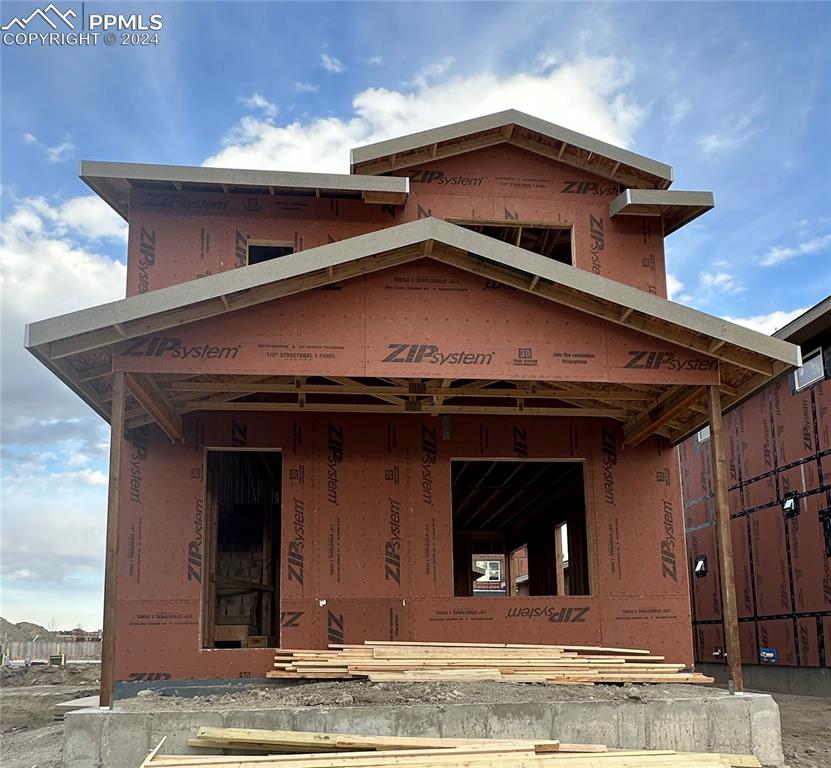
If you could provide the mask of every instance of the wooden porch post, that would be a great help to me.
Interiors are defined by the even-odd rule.
[[[743,685],[734,570],[732,536],[727,489],[727,473],[722,431],[721,393],[719,385],[708,385],[708,404],[710,427],[710,442],[713,471],[714,497],[716,525],[720,564],[723,623],[729,674],[729,689],[731,693],[742,693]]]
[[[125,403],[126,393],[124,372],[114,372],[112,377],[111,426],[111,434],[106,542],[103,631],[100,690],[100,707],[110,707],[112,703],[114,668],[116,588],[118,544],[118,525],[121,453],[125,422]]]

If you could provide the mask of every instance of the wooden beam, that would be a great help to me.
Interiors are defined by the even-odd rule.
[[[104,602],[100,688],[100,707],[111,707],[114,676],[115,621],[119,533],[118,527],[122,448],[124,436],[124,427],[126,394],[125,373],[115,372],[112,379],[111,432],[106,540]]]
[[[184,442],[182,419],[150,376],[137,373],[128,373],[126,377],[126,383],[129,390],[136,399],[172,441]]]
[[[721,393],[718,385],[708,385],[707,393],[710,427],[710,446],[712,459],[715,515],[720,568],[724,634],[725,638],[729,676],[729,689],[731,693],[741,693],[743,689],[743,681],[735,583],[732,537],[727,487],[727,466],[722,435],[722,414]]]
[[[702,386],[680,386],[669,390],[659,397],[650,405],[645,406],[643,412],[624,426],[624,444],[628,446],[636,446],[671,422],[677,415],[687,409],[704,395]]]
[[[595,391],[580,387],[558,389],[559,384],[554,384],[549,388],[536,388],[529,382],[524,382],[515,388],[498,387],[484,389],[466,386],[451,387],[445,384],[449,379],[443,381],[441,386],[426,385],[423,392],[412,392],[405,386],[379,386],[365,385],[344,378],[340,385],[316,384],[305,384],[299,388],[293,384],[264,382],[260,383],[229,381],[214,382],[194,381],[174,381],[162,386],[162,390],[177,399],[189,399],[187,395],[199,392],[253,394],[294,394],[301,388],[306,394],[361,395],[377,397],[406,396],[412,394],[446,398],[459,397],[502,398],[559,399],[567,397],[576,400],[643,401],[652,399],[648,393],[619,392],[603,390]],[[334,380],[341,377],[328,377]]]
[[[183,406],[189,411],[243,411],[266,412],[292,412],[300,410],[318,412],[408,413],[450,413],[512,415],[534,415],[623,419],[629,415],[629,411],[621,409],[543,407],[525,407],[521,409],[515,407],[501,406],[496,407],[449,405],[434,406],[424,403],[418,411],[409,411],[402,405],[324,403],[307,403],[301,410],[296,403],[286,403],[238,401],[224,402],[186,401]]]

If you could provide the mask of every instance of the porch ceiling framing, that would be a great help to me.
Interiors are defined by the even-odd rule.
[[[504,284],[608,322],[696,352],[720,362],[722,406],[727,408],[800,362],[798,348],[679,305],[440,220],[428,218],[294,254],[274,262],[258,264],[27,326],[27,348],[107,419],[109,375],[114,346],[138,338],[420,259],[431,259]],[[126,425],[133,427],[152,416],[172,438],[178,439],[181,415],[191,410],[350,410],[383,413],[484,413],[605,417],[625,421],[628,441],[636,443],[658,432],[677,442],[708,421],[702,393],[694,397],[686,386],[546,381],[502,383],[490,381],[414,380],[384,377],[369,384],[356,378],[316,376],[332,383],[271,376],[209,378],[197,376],[133,378]],[[276,402],[279,395],[297,395],[289,402]],[[359,402],[343,400],[347,394]]]

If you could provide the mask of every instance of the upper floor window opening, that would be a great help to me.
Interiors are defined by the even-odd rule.
[[[448,221],[493,238],[522,248],[562,263],[570,265],[574,264],[572,229],[569,225],[514,220],[462,219],[448,219]]]

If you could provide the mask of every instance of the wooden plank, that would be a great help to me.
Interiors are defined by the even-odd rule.
[[[688,409],[703,396],[703,388],[699,386],[679,386],[666,392],[649,405],[645,406],[642,413],[630,421],[624,426],[625,446],[633,447],[639,444],[665,426],[681,413]]]
[[[529,747],[541,752],[556,751],[559,747],[559,740],[505,740],[426,737],[384,736],[256,729],[209,727],[200,727],[195,738],[188,741],[190,746],[205,746],[205,741],[222,742],[238,744],[255,744],[271,749],[278,747],[301,747],[311,751],[324,750],[365,751],[370,750],[435,749],[465,746],[507,744]],[[602,749],[602,745],[591,746]]]
[[[100,693],[100,707],[111,707],[114,676],[115,629],[115,619],[119,533],[118,527],[122,450],[124,434],[126,391],[125,375],[119,371],[112,376],[111,431],[106,539],[105,574]]]
[[[136,373],[127,373],[126,378],[126,385],[135,398],[172,441],[184,442],[182,419],[151,377],[147,375]]]
[[[723,439],[721,395],[719,385],[710,385],[707,389],[710,426],[710,443],[713,471],[714,501],[721,579],[722,602],[724,610],[723,618],[729,676],[729,690],[733,693],[743,692],[743,681],[735,583],[732,536],[727,488],[727,470]]]

